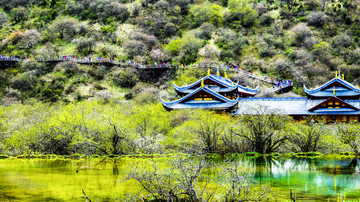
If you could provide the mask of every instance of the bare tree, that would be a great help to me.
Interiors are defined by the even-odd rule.
[[[223,167],[223,179],[220,183],[224,190],[222,197],[226,202],[231,201],[231,202],[235,201],[239,202],[240,201],[255,201],[270,200],[270,198],[275,198],[275,193],[268,186],[264,185],[260,185],[257,191],[254,191],[254,184],[252,180],[251,180],[242,172],[243,168],[236,162],[227,162]]]
[[[207,191],[209,190],[206,185],[200,189],[197,184],[199,178],[204,178],[202,170],[207,166],[203,158],[197,161],[188,157],[181,157],[170,162],[171,168],[161,172],[156,161],[153,162],[150,168],[145,169],[140,167],[139,164],[135,164],[127,175],[126,180],[133,179],[140,183],[144,190],[148,192],[149,196],[141,196],[142,199],[153,198],[157,201],[178,201],[181,199],[191,201],[208,201],[214,195]]]
[[[341,141],[345,144],[349,145],[353,150],[354,152],[358,153],[358,148],[360,144],[360,135],[359,130],[360,128],[358,123],[355,123],[351,124],[341,124],[337,125],[337,134],[340,135],[341,139]]]
[[[225,133],[221,136],[221,140],[223,141],[224,146],[226,146],[226,150],[227,152],[236,153],[243,153],[247,151],[251,150],[251,149],[248,145],[245,139],[238,136],[237,132],[239,132],[235,129],[240,127],[232,126],[229,127],[228,127]]]
[[[141,195],[143,201],[153,200],[158,201],[191,201],[195,202],[210,201],[216,201],[225,199],[225,201],[255,201],[268,200],[276,196],[269,187],[264,185],[258,186],[245,175],[241,171],[239,164],[230,162],[227,163],[222,166],[214,165],[211,166],[212,169],[218,169],[222,171],[215,176],[211,174],[208,178],[205,174],[205,168],[209,168],[210,165],[205,162],[203,157],[194,158],[188,157],[180,157],[170,162],[170,168],[160,171],[159,166],[155,160],[151,166],[140,167],[139,164],[133,164],[131,170],[127,175],[126,180],[136,180],[148,194],[147,196]],[[208,187],[209,183],[217,183],[219,186]],[[201,184],[198,182],[201,178]],[[131,199],[135,198],[130,196]]]
[[[277,151],[285,142],[288,138],[284,130],[286,123],[289,119],[287,116],[283,115],[276,114],[274,110],[271,110],[266,107],[261,106],[252,108],[253,115],[243,115],[239,121],[239,125],[244,124],[244,128],[242,128],[238,135],[248,140],[251,146],[253,151],[263,154],[268,154]]]
[[[293,133],[290,137],[289,135],[289,140],[293,145],[294,146],[293,150],[296,152],[314,152],[318,150],[321,136],[324,132],[323,124],[311,123],[306,125],[298,124],[297,124],[293,130],[292,129]]]
[[[210,153],[218,152],[218,144],[220,135],[223,133],[224,129],[224,124],[220,116],[215,114],[211,112],[202,112],[194,117],[193,116],[195,123],[191,128],[192,132],[193,132],[198,135],[199,139],[201,140],[204,145],[204,151]]]

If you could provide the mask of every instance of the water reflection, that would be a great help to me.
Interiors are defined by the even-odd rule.
[[[360,187],[360,180],[358,175],[359,171],[359,166],[357,163],[357,159],[339,160],[324,160],[304,158],[296,158],[292,159],[267,157],[260,157],[256,158],[248,158],[240,159],[239,162],[247,173],[255,180],[259,183],[267,183],[274,187],[294,189],[301,195],[325,195],[328,197],[335,197],[338,195],[344,195],[344,191],[349,191],[348,196],[359,197],[357,191]],[[290,192],[284,192],[283,196]]]
[[[258,157],[256,158],[247,158],[239,159],[238,162],[247,170],[251,170],[250,173],[253,173],[255,177],[259,177],[264,176],[272,177],[286,175],[289,173],[298,172],[303,172],[307,173],[320,171],[325,173],[334,174],[345,174],[349,175],[354,174],[359,172],[359,167],[357,164],[357,160],[324,160],[304,158],[299,158],[289,159],[285,158],[263,157]]]
[[[131,192],[136,193],[141,189],[138,184],[131,182],[119,183],[125,176],[127,170],[131,169],[130,165],[135,162],[146,165],[150,165],[152,160],[148,159],[112,159],[58,160],[36,159],[29,160],[21,159],[9,159],[7,160],[0,160],[0,201],[8,199],[21,200],[35,200],[35,198],[22,198],[25,197],[44,195],[44,198],[55,198],[59,200],[72,201],[82,195],[81,189],[83,188],[95,198],[104,199],[115,193],[119,195]],[[349,198],[358,199],[360,195],[357,191],[360,189],[359,166],[356,159],[340,160],[325,160],[301,158],[288,159],[280,157],[276,158],[272,157],[259,157],[257,158],[248,158],[232,159],[231,163],[237,163],[247,175],[258,183],[266,183],[273,187],[280,198],[289,200],[289,189],[292,189],[299,199],[304,200],[324,200],[328,198],[334,199],[345,196]],[[229,163],[229,161],[224,161],[211,164],[214,169],[209,169],[207,175],[214,176],[219,175],[219,171],[215,166]],[[164,160],[159,165],[166,170],[166,162],[169,160]]]

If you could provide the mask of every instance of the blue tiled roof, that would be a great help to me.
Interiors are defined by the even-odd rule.
[[[329,88],[329,84],[330,85],[336,82],[340,83],[349,88],[350,89],[336,87],[335,89],[337,97],[338,96],[348,96],[359,95],[360,93],[360,89],[357,88],[352,84],[340,78],[334,78],[326,83],[312,90],[307,89],[305,85],[304,84],[304,89],[305,93],[310,95],[322,97],[323,96],[332,96],[333,92],[333,89]]]
[[[218,82],[229,87],[231,87],[231,84],[234,83],[230,80],[220,76],[210,75],[210,78],[213,79],[213,80]]]
[[[309,99],[307,103],[306,108],[308,110],[320,104],[326,100],[327,99],[319,99],[313,100]]]
[[[231,80],[229,84],[228,80],[224,79],[218,79],[221,77],[210,75],[210,76],[206,76],[191,84],[183,87],[181,87],[177,86],[174,82],[174,87],[175,89],[180,91],[183,90],[188,89],[195,86],[196,85],[200,84],[202,81],[203,80],[209,79],[219,83],[227,87],[232,87],[231,84]]]
[[[344,101],[351,105],[359,109],[360,109],[360,100],[346,100]]]
[[[335,95],[339,97],[343,97],[347,96],[348,97],[360,95],[360,92],[358,92],[344,88],[345,87],[335,87]],[[310,95],[318,97],[329,97],[333,96],[333,89],[331,88],[329,88],[324,90],[312,93]]]
[[[177,103],[179,104],[171,105],[170,106],[168,105],[164,104],[162,105],[166,108],[173,109],[228,109],[233,107],[238,103],[220,103],[216,104],[210,103]]]
[[[200,87],[196,89],[191,93],[187,95],[182,98],[172,102],[165,102],[165,101],[161,99],[161,101],[164,107],[173,109],[194,108],[210,108],[208,109],[217,108],[228,108],[232,107],[236,105],[240,99],[238,98],[234,101],[227,98],[217,93],[206,87],[200,88],[202,87]],[[184,101],[186,100],[193,95],[201,90],[205,91],[205,92],[210,94],[222,101],[214,100],[200,100],[196,101],[194,100]]]
[[[240,100],[238,106],[239,104],[238,110],[234,113],[237,114],[255,114],[257,113],[255,109],[259,107],[264,107],[265,109],[266,107],[269,112],[273,112],[275,111],[280,114],[292,115],[295,114],[301,114],[305,115],[308,114],[306,107],[308,99],[306,98],[245,98]]]
[[[184,93],[190,93],[194,90],[189,88],[191,88],[195,86],[200,84],[202,80],[204,80],[208,79],[213,80],[213,81],[223,85],[224,86],[226,86],[226,88],[221,88],[216,92],[229,92],[233,90],[234,88],[238,88],[238,92],[242,93],[251,94],[253,95],[257,93],[259,89],[259,87],[255,88],[257,89],[252,89],[248,88],[238,85],[239,82],[238,81],[234,87],[232,84],[233,82],[230,80],[223,77],[211,75],[209,76],[203,77],[203,78],[189,85],[182,87],[177,86],[174,82],[173,85],[176,91]]]
[[[259,89],[259,85],[257,88],[253,89],[248,88],[240,85],[238,85],[238,92],[246,93],[251,94],[257,94],[257,93]],[[232,81],[227,79],[223,77],[215,76],[212,75],[210,76],[217,79],[217,81],[221,81],[225,83],[230,86],[231,86]],[[239,83],[238,81],[237,84]]]
[[[239,86],[237,82],[235,85],[227,88],[225,88],[218,86],[212,86],[204,85],[208,88],[218,93],[223,93],[232,92],[236,90],[237,90],[238,86]],[[174,89],[182,93],[186,94],[190,93],[194,91],[194,89],[193,89],[187,88],[189,89]]]

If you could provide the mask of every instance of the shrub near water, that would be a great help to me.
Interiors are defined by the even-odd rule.
[[[203,201],[210,201],[223,199],[231,201],[240,199],[245,201],[250,200],[258,201],[265,200],[270,200],[275,198],[274,192],[267,186],[262,184],[257,186],[241,172],[240,167],[237,163],[228,163],[222,166],[210,166],[203,158],[181,157],[168,161],[168,169],[161,170],[159,166],[160,161],[154,161],[150,166],[146,166],[139,164],[133,164],[131,169],[127,173],[125,180],[134,180],[141,185],[143,189],[147,191],[148,195],[135,196],[129,195],[125,196],[123,200],[137,200],[144,197],[147,200],[157,200],[155,201],[166,200]],[[204,176],[209,170],[218,171],[216,176]]]
[[[0,154],[0,159],[4,159],[9,157],[6,155]]]

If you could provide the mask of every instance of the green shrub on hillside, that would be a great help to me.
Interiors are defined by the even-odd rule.
[[[121,70],[114,73],[112,77],[113,82],[117,85],[123,87],[131,87],[135,86],[138,81],[139,77],[136,72],[136,70],[132,69],[128,69],[124,70]]]
[[[24,92],[31,92],[36,86],[39,81],[38,77],[39,75],[36,70],[32,70],[34,71],[29,71],[22,73],[17,74],[17,75],[10,80],[10,87],[17,89]]]

